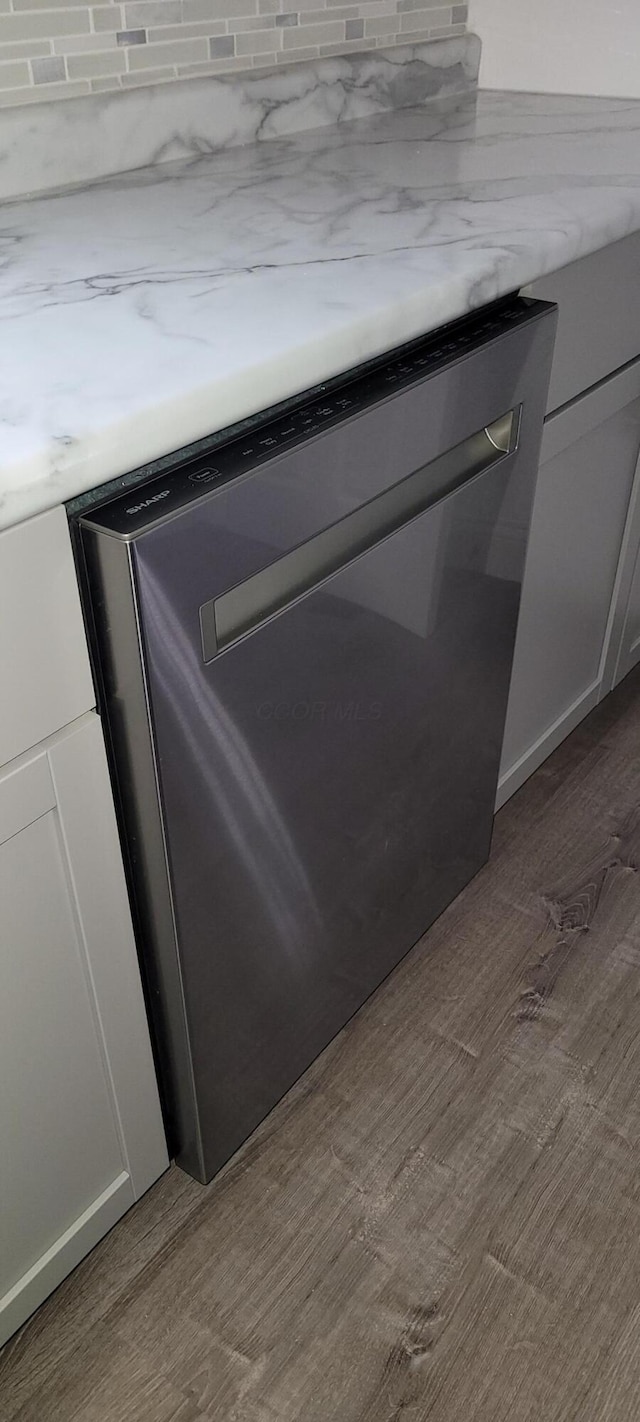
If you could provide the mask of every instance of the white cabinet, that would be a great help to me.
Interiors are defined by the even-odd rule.
[[[613,688],[640,660],[640,461],[636,472],[623,544],[611,620],[610,640],[603,681],[603,695]]]
[[[0,583],[7,594],[9,571],[14,585],[58,566],[48,601],[62,600],[69,621],[49,624],[46,608],[7,597],[0,613],[2,646],[16,645],[19,657],[17,678],[9,680],[0,712],[0,745],[12,747],[35,726],[55,726],[70,705],[81,711],[71,725],[48,736],[35,748],[13,757],[0,773],[0,1174],[0,1345],[168,1165],[167,1154],[99,717],[85,707],[92,690],[69,543],[62,509],[0,537]],[[70,638],[72,643],[57,665],[50,648]]]
[[[66,515],[63,507],[59,507],[0,533],[0,760],[0,767],[67,724],[94,705],[94,696]]]
[[[529,294],[559,303],[559,322],[523,589],[496,807],[503,804],[640,657],[640,484],[636,470],[640,438],[640,234],[635,234],[534,283]]]
[[[497,805],[503,804],[610,688],[610,642],[615,604],[621,587],[621,551],[626,546],[631,557],[629,508],[640,443],[640,360],[547,420],[533,513],[505,734]],[[626,646],[640,638],[640,572],[626,623]]]

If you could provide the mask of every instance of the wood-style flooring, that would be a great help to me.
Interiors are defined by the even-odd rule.
[[[640,674],[632,674],[498,815],[491,861],[211,1186],[204,1189],[173,1168],[142,1200],[0,1354],[0,1417],[6,1422],[336,1422],[638,1422],[640,1406]]]

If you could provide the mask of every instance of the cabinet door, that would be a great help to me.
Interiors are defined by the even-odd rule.
[[[640,462],[637,467],[622,551],[613,611],[611,636],[602,689],[604,694],[614,687],[640,660]]]
[[[497,805],[502,804],[596,704],[602,693],[614,596],[640,440],[640,361],[570,406],[547,420],[532,521],[505,732]]]
[[[166,1167],[167,1158],[98,717],[90,713],[72,731],[15,764],[0,777],[0,902],[2,906],[0,1024],[0,1138],[0,1344],[13,1331]]]
[[[640,661],[640,555],[637,554],[630,592],[622,638],[613,684],[614,686]]]

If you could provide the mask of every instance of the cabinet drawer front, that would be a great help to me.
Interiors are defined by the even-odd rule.
[[[0,665],[3,671],[0,705],[0,765],[4,765],[89,710],[95,702],[77,585],[65,511],[60,507],[0,533]]]
[[[43,815],[54,808],[56,803],[55,792],[46,754],[41,753],[25,764],[0,774],[0,846]]]
[[[535,297],[557,302],[559,306],[559,320],[547,409],[551,412],[640,355],[640,234],[634,234],[537,281],[530,290]]]

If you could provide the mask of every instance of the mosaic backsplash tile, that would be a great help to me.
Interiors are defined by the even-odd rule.
[[[0,0],[0,108],[132,88],[209,75],[216,75],[399,45],[413,45],[466,32],[468,4],[442,4],[435,0],[362,0],[352,5],[341,0],[129,0],[108,0],[101,4],[87,4],[85,0]]]

